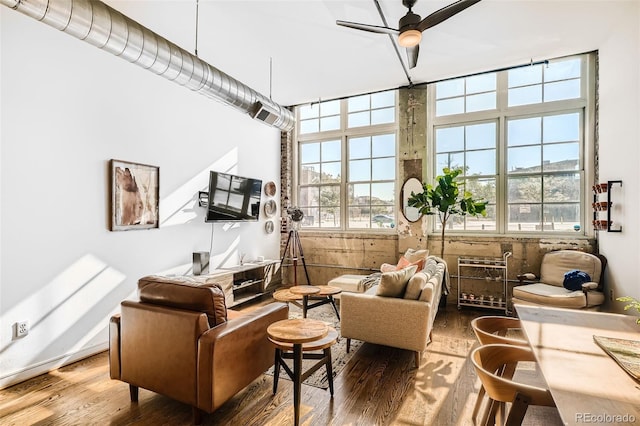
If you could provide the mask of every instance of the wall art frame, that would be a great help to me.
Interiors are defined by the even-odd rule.
[[[111,203],[110,231],[121,231],[159,228],[159,167],[150,165],[111,159],[109,164],[110,176]]]

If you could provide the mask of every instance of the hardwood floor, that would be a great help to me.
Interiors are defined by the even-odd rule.
[[[365,343],[335,379],[335,396],[331,399],[330,392],[303,384],[301,408],[301,424],[309,425],[472,425],[471,414],[480,384],[467,355],[477,343],[469,324],[472,318],[488,313],[469,310],[458,311],[453,305],[439,311],[435,324],[432,342],[423,356],[419,369],[413,368],[414,356],[411,352]],[[4,425],[191,425],[191,407],[141,388],[138,403],[130,403],[128,384],[108,378],[108,356],[106,352],[0,391],[0,423]],[[203,425],[293,425],[292,388],[288,382],[281,381],[276,395],[272,395],[272,376],[263,375],[212,414],[204,416]],[[555,409],[530,407],[524,425],[562,425]],[[523,373],[536,376],[534,370]]]

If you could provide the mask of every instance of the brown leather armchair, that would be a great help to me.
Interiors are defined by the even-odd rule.
[[[137,402],[139,386],[193,406],[194,423],[201,423],[203,412],[211,413],[262,374],[274,364],[273,347],[268,340],[266,330],[271,323],[288,318],[288,306],[281,303],[273,303],[241,315],[233,315],[233,319],[227,317],[223,291],[218,285],[200,286],[186,283],[152,282],[147,281],[139,286],[140,301],[125,300],[121,304],[121,313],[112,317],[110,323],[110,377],[130,384],[131,401]]]

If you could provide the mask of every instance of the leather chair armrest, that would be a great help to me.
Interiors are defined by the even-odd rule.
[[[110,377],[112,379],[121,379],[120,368],[121,365],[120,360],[120,321],[121,319],[120,314],[116,314],[111,317],[109,327],[109,355]]]
[[[274,362],[274,347],[268,339],[266,331],[268,326],[274,322],[288,318],[288,304],[276,302],[261,307],[253,311],[210,329],[201,336],[198,342],[197,376],[198,380],[198,407],[208,412],[212,412],[230,398],[266,371]]]

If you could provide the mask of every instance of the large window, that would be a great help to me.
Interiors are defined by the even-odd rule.
[[[590,83],[593,65],[590,54],[550,61],[543,64],[445,81],[430,86],[429,95],[431,172],[431,178],[440,173],[444,167],[463,168],[462,180],[466,189],[489,202],[485,218],[457,217],[447,223],[453,230],[463,231],[501,233],[551,232],[558,233],[584,233],[587,220],[586,206],[593,161],[593,87]]]
[[[297,180],[298,184],[297,203],[305,215],[301,226],[308,228],[339,229],[350,230],[367,229],[390,230],[395,227],[396,217],[395,204],[396,152],[396,91],[391,91],[314,104],[298,108],[298,161]]]

